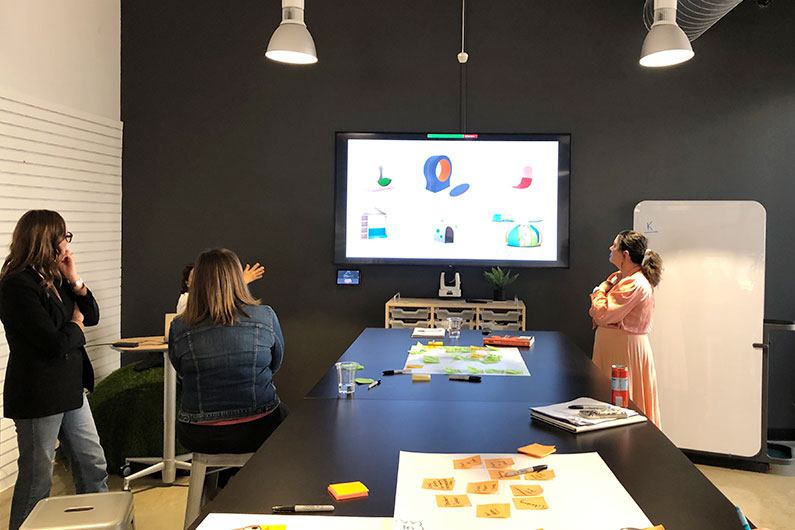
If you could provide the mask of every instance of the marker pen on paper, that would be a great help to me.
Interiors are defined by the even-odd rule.
[[[542,471],[547,469],[549,467],[546,465],[539,465],[520,469],[507,472],[503,475],[506,477],[520,475],[526,473]]]
[[[738,505],[736,508],[740,522],[743,527],[743,530],[750,530],[750,527],[746,518]]]
[[[398,370],[386,370],[382,371],[382,375],[387,376],[405,374],[411,374],[411,369],[402,369]]]
[[[273,506],[271,510],[275,513],[291,513],[314,512],[325,512],[334,511],[335,507],[332,505],[281,505],[277,506]]]
[[[569,405],[568,408],[575,410],[604,410],[610,408],[608,405]]]
[[[480,383],[482,378],[476,375],[450,375],[448,380],[455,381],[464,381],[469,382]]]

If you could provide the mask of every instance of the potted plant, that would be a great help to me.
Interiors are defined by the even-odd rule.
[[[496,267],[492,267],[490,271],[484,271],[483,275],[486,279],[488,283],[492,285],[493,289],[493,299],[496,301],[505,301],[505,286],[506,286],[514,282],[518,277],[518,273],[511,275],[510,268],[504,271],[498,266]]]

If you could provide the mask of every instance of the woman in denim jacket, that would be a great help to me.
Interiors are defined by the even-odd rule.
[[[255,451],[287,415],[287,410],[278,397],[272,378],[283,362],[284,341],[278,320],[272,308],[253,298],[244,280],[241,264],[234,252],[226,249],[215,249],[201,253],[196,261],[186,311],[172,321],[169,336],[169,357],[176,371],[182,378],[181,406],[178,415],[177,433],[181,444],[193,451],[207,453],[243,453]]]

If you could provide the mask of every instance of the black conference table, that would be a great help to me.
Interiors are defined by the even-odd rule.
[[[282,504],[329,504],[332,500],[326,490],[327,484],[360,480],[371,490],[368,498],[336,503],[335,515],[392,517],[400,451],[452,453],[514,453],[518,447],[534,442],[557,446],[557,453],[597,452],[651,521],[665,526],[666,530],[730,529],[741,528],[734,507],[651,422],[576,435],[529,419],[529,406],[589,396],[606,401],[609,395],[609,380],[597,373],[587,356],[559,332],[521,332],[536,336],[534,348],[521,349],[531,377],[484,376],[482,383],[451,382],[443,375],[433,375],[431,382],[411,384],[410,375],[384,377],[382,384],[370,391],[360,385],[352,398],[338,398],[333,367],[300,403],[291,404],[291,414],[213,501],[205,505],[194,529],[207,513],[272,513],[271,506]],[[341,358],[363,363],[362,376],[373,377],[383,369],[402,368],[410,340],[410,330],[366,329]],[[459,343],[480,343],[480,333],[464,332]]]

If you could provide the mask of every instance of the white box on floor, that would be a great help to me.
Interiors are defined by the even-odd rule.
[[[131,530],[135,528],[134,521],[133,498],[132,493],[124,491],[52,497],[39,501],[19,530],[75,530],[89,528],[93,530]]]

